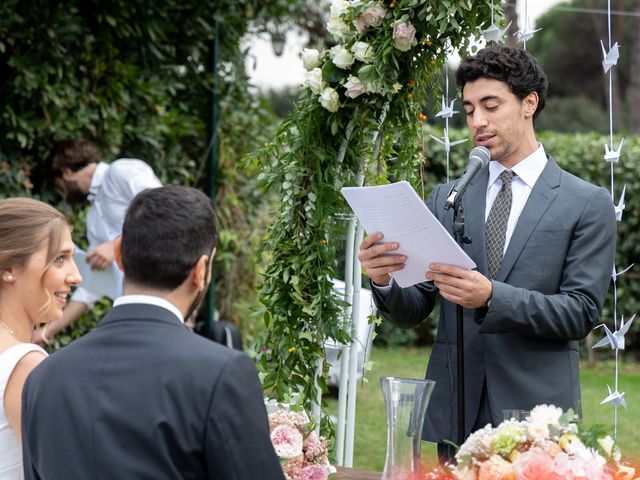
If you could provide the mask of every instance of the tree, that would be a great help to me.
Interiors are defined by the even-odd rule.
[[[232,7],[218,0],[200,1],[85,0],[81,1],[5,0],[0,5],[0,196],[31,195],[66,208],[51,183],[46,159],[54,142],[71,137],[86,137],[97,144],[107,161],[122,156],[142,158],[152,165],[165,184],[206,185],[205,159],[210,137],[211,88],[215,77],[220,101],[220,120],[217,130],[220,141],[220,167],[217,198],[221,245],[216,265],[219,304],[226,319],[240,319],[236,303],[255,299],[255,244],[261,236],[264,198],[256,193],[254,171],[235,168],[242,155],[266,141],[276,124],[268,109],[250,93],[239,39],[248,31],[268,30],[273,25],[284,23],[297,24],[309,18],[306,3],[301,0],[241,0]],[[220,61],[214,77],[211,60],[216,28]],[[77,242],[84,229],[82,212],[75,218]],[[95,321],[95,317],[88,320],[89,328]]]
[[[559,97],[574,97],[576,102],[586,99],[598,106],[602,116],[608,116],[609,96],[609,80],[602,70],[602,53],[600,45],[601,39],[608,51],[607,2],[603,0],[574,0],[567,6],[577,11],[565,11],[566,5],[554,8],[538,19],[537,26],[543,27],[526,46],[537,57],[545,69],[550,81],[549,94],[549,107]],[[638,110],[640,104],[634,103],[638,95],[636,81],[630,72],[638,69],[633,40],[637,36],[638,26],[638,18],[614,14],[612,18],[612,43],[620,42],[620,58],[617,66],[612,69],[614,125],[616,130],[632,130],[632,125],[626,121],[629,113]],[[630,11],[637,6],[637,2],[630,0],[615,0],[612,4],[612,11]],[[557,123],[561,125],[571,123],[575,124],[575,118],[559,117]],[[600,13],[586,12],[577,9],[587,9],[596,10]],[[580,128],[584,130],[592,127],[590,123]]]

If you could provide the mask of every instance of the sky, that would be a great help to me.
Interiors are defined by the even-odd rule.
[[[269,36],[264,35],[247,40],[250,50],[247,69],[255,85],[264,90],[271,89],[280,89],[287,86],[299,86],[303,81],[304,70],[300,58],[300,53],[303,47],[303,40],[294,32],[288,32],[283,54],[279,58],[274,54]],[[532,24],[542,14],[555,5],[568,2],[565,0],[521,0],[517,0],[519,18],[525,18],[525,5]],[[498,5],[498,0],[494,3]]]

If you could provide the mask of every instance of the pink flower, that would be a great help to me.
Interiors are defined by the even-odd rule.
[[[380,3],[375,3],[373,6],[367,9],[353,21],[354,24],[358,33],[362,33],[370,27],[376,27],[382,24],[383,21],[386,14],[386,8]]]
[[[299,460],[290,460],[283,466],[283,470],[287,479],[292,480],[302,480],[303,476],[304,462]]]
[[[310,463],[328,463],[327,456],[327,440],[323,437],[318,438],[315,433],[310,433],[304,440],[303,444],[304,456],[305,460]]]
[[[297,429],[287,425],[283,425],[274,428],[271,433],[271,440],[276,453],[279,457],[287,459],[301,456],[303,453],[302,449],[303,445],[303,436]]]
[[[412,46],[416,43],[415,39],[416,29],[411,23],[407,22],[396,22],[394,25],[393,36],[394,44],[395,48],[401,51],[405,52],[411,49]]]
[[[514,476],[513,468],[512,464],[508,462],[498,455],[492,455],[489,459],[481,463],[478,472],[477,480],[513,480]]]
[[[303,468],[302,473],[302,480],[327,480],[328,476],[328,469],[326,465],[310,465]]]
[[[523,453],[517,457],[513,465],[513,469],[515,474],[515,480],[560,480],[564,477],[558,475],[554,467],[554,462],[552,458],[541,450],[533,448],[528,451]]]
[[[608,480],[612,477],[604,471],[604,462],[600,462],[595,456],[587,457],[583,457],[572,455],[562,452],[555,457],[553,465],[557,478],[583,480]]]

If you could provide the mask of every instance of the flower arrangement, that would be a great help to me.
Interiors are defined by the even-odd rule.
[[[324,356],[323,344],[327,339],[349,344],[349,328],[343,317],[346,306],[332,293],[341,236],[347,226],[340,215],[347,209],[339,188],[353,184],[361,173],[369,184],[387,183],[387,177],[415,181],[423,161],[421,135],[426,116],[422,109],[442,76],[441,68],[449,52],[457,48],[468,49],[470,37],[490,22],[491,0],[332,0],[327,28],[337,43],[333,48],[304,50],[302,57],[307,76],[290,118],[282,123],[273,141],[265,146],[250,159],[263,166],[262,185],[279,195],[280,206],[265,237],[262,250],[268,262],[259,291],[265,329],[255,348],[262,353],[257,364],[264,388],[282,400],[288,392],[302,391],[306,409],[311,408],[325,382],[319,362]]]
[[[325,438],[317,435],[311,428],[311,422],[305,411],[300,409],[296,411],[291,408],[285,408],[279,406],[268,406],[271,411],[268,416],[272,442],[277,455],[280,459],[287,480],[327,480],[335,470],[329,463],[327,442]]]
[[[560,408],[549,405],[539,405],[532,410],[526,421],[507,420],[494,429],[489,425],[471,434],[456,454],[457,465],[452,468],[453,478],[465,480],[604,480],[622,479],[629,480],[639,478],[633,468],[622,464],[620,451],[611,437],[600,427],[584,428],[577,420],[572,410],[563,413]]]

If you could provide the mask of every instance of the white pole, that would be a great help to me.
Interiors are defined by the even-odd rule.
[[[339,393],[338,406],[336,449],[336,463],[340,466],[344,466],[344,449],[347,396],[348,366],[350,345],[346,344],[341,348],[340,359]],[[352,216],[348,224],[347,235],[345,259],[345,279],[344,300],[349,304],[345,309],[344,319],[351,319],[353,275],[353,269],[354,245],[356,230],[356,219]]]
[[[320,432],[321,413],[322,391],[318,382],[318,378],[323,374],[324,357],[318,357],[316,364],[316,370],[314,380],[314,385],[317,393],[317,397],[312,409],[312,417],[314,421],[315,425],[314,431],[318,436]]]
[[[361,264],[356,254],[353,258],[353,281],[354,287],[352,307],[352,325],[351,330],[352,340],[349,359],[348,397],[347,408],[346,428],[345,467],[353,467],[353,457],[355,430],[356,398],[357,380],[358,358],[359,320],[361,280]],[[361,224],[358,224],[356,236],[356,246],[362,242],[364,231]]]

